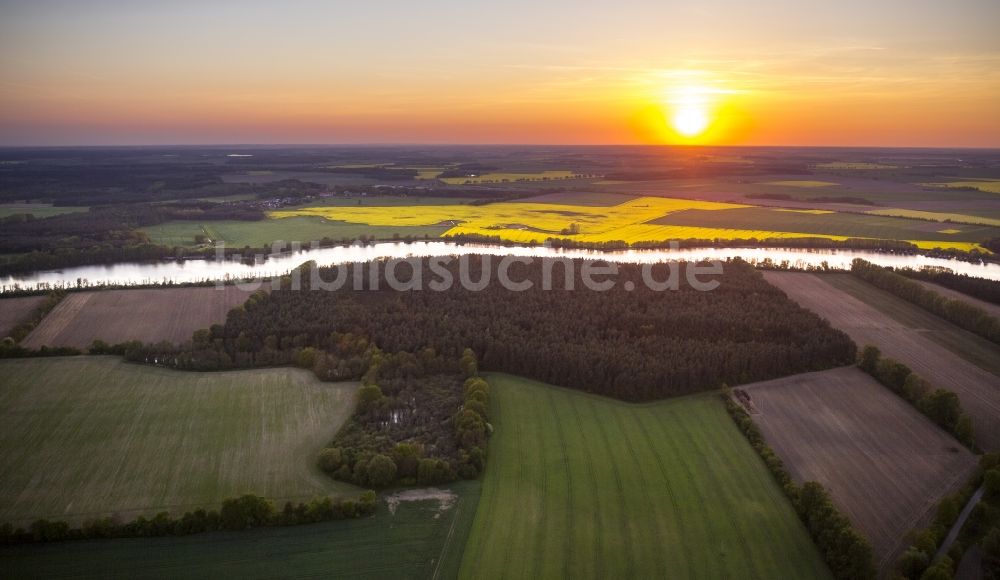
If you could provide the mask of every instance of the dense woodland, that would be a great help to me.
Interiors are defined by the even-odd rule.
[[[429,347],[442,357],[459,358],[467,346],[477,355],[481,369],[508,372],[631,401],[647,401],[717,388],[724,383],[739,384],[852,363],[857,350],[851,339],[815,315],[795,304],[744,261],[726,262],[717,289],[700,293],[682,282],[679,290],[655,291],[644,285],[641,265],[620,265],[614,288],[603,292],[584,289],[579,278],[581,262],[535,260],[532,264],[514,263],[509,272],[513,280],[531,280],[534,288],[521,292],[507,290],[494,280],[479,292],[462,287],[458,261],[452,261],[445,269],[456,281],[449,290],[394,291],[386,283],[384,261],[345,268],[364,268],[367,281],[373,267],[378,269],[379,290],[353,290],[350,282],[338,291],[310,290],[313,270],[308,264],[299,269],[303,290],[291,290],[291,279],[285,279],[281,289],[255,295],[244,306],[231,312],[225,324],[215,326],[178,352],[158,357],[154,351],[135,352],[140,359],[166,361],[173,366],[205,370],[292,363],[300,349],[310,347],[336,354],[340,335],[364,337],[386,353],[418,353]],[[491,270],[480,256],[470,258],[468,279],[478,281]],[[331,378],[350,377],[348,358],[333,354]],[[563,274],[568,263],[575,269],[577,290],[565,290]],[[541,280],[545,268],[554,274],[553,290],[542,290]],[[667,265],[656,265],[651,272],[656,280],[667,279]],[[336,269],[317,269],[315,273],[326,281],[336,278]],[[405,282],[410,266],[400,265],[396,276]],[[423,272],[432,271],[425,259]]]

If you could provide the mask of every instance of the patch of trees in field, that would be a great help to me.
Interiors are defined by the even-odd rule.
[[[791,502],[806,527],[835,578],[846,580],[872,579],[876,576],[872,548],[867,539],[854,528],[849,519],[835,507],[828,493],[820,483],[813,481],[804,482],[801,486],[796,485],[785,468],[783,462],[766,442],[762,434],[750,416],[731,396],[728,389],[724,389],[722,396],[726,409],[740,430],[757,453]]]
[[[358,501],[326,498],[315,498],[308,503],[286,503],[280,511],[266,498],[250,494],[224,500],[219,510],[199,509],[187,512],[178,518],[171,517],[168,512],[161,512],[152,518],[141,516],[128,523],[122,523],[115,517],[104,517],[87,521],[80,528],[72,528],[66,521],[36,520],[27,529],[14,527],[8,523],[0,525],[0,544],[16,544],[88,539],[182,536],[222,530],[242,530],[261,527],[285,526],[366,517],[376,512],[376,496],[373,490],[360,494]]]
[[[1000,453],[989,453],[981,457],[977,471],[961,490],[942,499],[937,506],[933,521],[926,528],[915,530],[908,536],[910,545],[897,561],[896,570],[898,577],[913,580],[935,578],[949,579],[953,577],[966,549],[978,543],[983,547],[983,565],[986,572],[992,568],[994,574],[1000,572]],[[985,491],[983,497],[975,506],[961,529],[957,540],[948,548],[947,552],[935,560],[935,555],[942,549],[942,543],[958,519],[963,508],[981,485]]]
[[[968,448],[975,450],[974,430],[972,420],[963,410],[958,395],[946,389],[936,389],[907,366],[890,358],[882,357],[879,348],[867,344],[861,351],[858,366],[867,373],[905,400]]]
[[[456,365],[434,356],[433,351],[426,349],[417,355],[406,353],[387,355],[376,353],[359,389],[356,411],[338,433],[331,445],[320,453],[318,464],[321,469],[337,479],[361,486],[380,488],[394,484],[426,486],[450,482],[458,478],[473,479],[482,472],[486,459],[486,441],[491,428],[488,422],[489,386],[484,379],[476,376],[476,359],[471,351],[465,352]]]
[[[851,273],[873,285],[889,292],[953,323],[959,327],[979,335],[993,342],[1000,344],[1000,321],[990,315],[982,309],[966,302],[947,298],[897,273],[859,258],[852,261]]]
[[[926,268],[916,270],[907,268],[893,270],[899,274],[911,278],[930,282],[968,295],[995,304],[1000,304],[1000,281],[985,279],[938,269]]]

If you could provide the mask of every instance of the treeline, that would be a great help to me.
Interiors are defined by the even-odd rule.
[[[525,291],[509,291],[496,281],[496,258],[470,255],[467,270],[455,259],[443,267],[455,282],[447,291],[392,291],[386,277],[387,262],[344,265],[342,274],[359,272],[365,281],[376,280],[379,289],[353,290],[350,282],[337,291],[311,290],[313,276],[330,281],[338,275],[338,267],[314,269],[309,263],[297,271],[303,289],[293,290],[288,277],[276,291],[258,293],[228,315],[225,325],[214,326],[177,351],[136,350],[135,357],[183,368],[206,370],[289,363],[306,346],[335,354],[337,336],[348,334],[366,338],[387,353],[419,353],[429,348],[442,357],[457,359],[467,347],[477,354],[482,369],[508,372],[630,401],[647,401],[718,388],[722,383],[739,384],[849,364],[855,360],[856,347],[849,337],[812,313],[796,305],[744,261],[728,261],[714,291],[698,291],[682,282],[678,290],[658,291],[647,286],[641,264],[620,264],[613,288],[606,291],[588,290],[581,285],[582,261],[536,259],[529,264],[514,262],[508,270],[511,280],[530,281],[534,287]],[[667,264],[649,266],[648,274],[657,281],[667,280],[671,270]],[[470,290],[457,282],[467,276],[470,281],[488,281],[481,290]],[[546,270],[552,274],[552,290],[542,288]],[[565,273],[569,272],[577,289],[565,290]],[[427,259],[420,260],[421,272],[432,272]],[[344,357],[332,355],[339,366]],[[679,264],[680,276],[688,264]]]
[[[1000,305],[1000,281],[985,279],[934,268],[923,268],[918,270],[907,268],[893,270],[899,274],[914,279],[930,282],[968,295],[988,302]]]
[[[985,549],[989,543],[985,541],[991,533],[1000,534],[1000,459],[1000,453],[990,453],[982,456],[975,474],[961,490],[942,499],[937,506],[933,521],[925,528],[912,531],[908,536],[909,546],[896,562],[896,571],[901,578],[916,580],[924,578],[952,578],[967,548],[982,541]],[[980,502],[976,504],[962,528],[957,539],[941,557],[935,560],[936,555],[949,532],[958,519],[963,508],[981,485],[984,489],[984,494]],[[993,567],[1000,563],[1000,545],[996,545],[995,561]],[[984,549],[984,566],[990,566],[990,552]]]
[[[616,251],[630,249],[654,249],[733,248],[756,248],[760,247],[816,249],[853,249],[905,254],[915,254],[969,260],[979,260],[981,253],[977,251],[967,252],[951,249],[922,250],[912,243],[900,240],[857,238],[838,240],[819,237],[782,238],[711,239],[696,239],[639,241],[630,243],[622,240],[611,240],[596,242],[579,241],[568,238],[549,238],[542,242],[512,242],[501,237],[470,233],[445,236],[441,238],[459,243],[486,244],[509,246],[534,246],[545,245],[557,248],[582,249],[605,251]]]
[[[800,486],[796,485],[775,452],[767,444],[762,434],[747,412],[731,396],[728,389],[724,389],[722,397],[728,412],[740,430],[763,461],[796,510],[835,578],[847,580],[874,579],[876,575],[871,545],[853,526],[847,517],[837,510],[828,493],[819,482],[811,481],[805,482]]]
[[[74,529],[66,521],[36,520],[27,529],[14,527],[8,523],[0,525],[0,544],[36,543],[88,539],[182,536],[224,530],[241,530],[263,527],[285,526],[364,517],[374,514],[376,506],[376,494],[370,490],[360,494],[358,501],[326,498],[316,498],[308,503],[286,503],[281,511],[277,510],[272,502],[262,497],[250,494],[235,498],[224,500],[219,510],[199,509],[187,512],[178,518],[171,517],[168,512],[161,512],[151,518],[140,516],[129,523],[120,523],[116,517],[106,517],[89,520],[80,527]]]
[[[982,309],[962,300],[949,299],[899,274],[861,259],[856,259],[852,261],[851,273],[875,286],[891,293],[951,322],[959,327],[979,335],[993,342],[1000,344],[1000,320],[991,316]]]
[[[49,293],[41,304],[35,308],[28,319],[16,325],[11,331],[8,337],[3,337],[4,339],[10,338],[12,342],[3,346],[11,346],[22,341],[65,296],[66,292],[62,290],[57,290]]]
[[[416,178],[418,174],[417,169],[390,167],[379,165],[371,166],[347,167],[327,167],[322,170],[326,172],[353,174],[362,176],[369,179],[384,180],[411,180]]]
[[[958,395],[951,391],[939,388],[935,389],[905,365],[892,359],[882,357],[878,348],[867,344],[861,351],[858,366],[881,383],[905,400],[968,448],[975,450],[975,438],[972,420],[963,410]]]
[[[174,220],[260,220],[266,217],[260,208],[237,204],[219,204],[207,202],[184,202],[168,204],[142,204],[94,207],[90,211],[58,215],[42,219],[19,215],[6,218],[0,231],[0,254],[8,254],[0,262],[0,275],[102,263],[156,260],[178,256],[176,248],[153,244],[141,228],[155,225]]]
[[[847,196],[842,196],[798,197],[783,193],[751,193],[744,196],[749,199],[765,199],[783,201],[796,201],[820,203],[836,203],[874,206],[879,205],[874,202],[866,198]]]

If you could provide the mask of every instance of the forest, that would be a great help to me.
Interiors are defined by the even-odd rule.
[[[196,334],[194,341],[176,352],[169,345],[132,350],[134,360],[165,361],[173,366],[203,370],[291,364],[302,349],[311,347],[330,354],[320,378],[329,380],[350,378],[362,367],[357,354],[339,356],[341,336],[363,337],[386,353],[417,353],[429,348],[440,356],[458,359],[468,347],[476,354],[481,370],[506,372],[630,401],[648,401],[799,373],[853,363],[857,348],[848,336],[794,303],[743,260],[728,261],[715,289],[704,293],[682,284],[679,290],[659,291],[646,287],[640,265],[620,265],[616,284],[609,291],[571,290],[561,285],[565,265],[579,273],[580,262],[536,260],[529,264],[516,263],[509,269],[512,280],[533,282],[533,288],[520,292],[507,290],[495,282],[476,292],[456,283],[448,290],[395,291],[388,287],[383,261],[349,267],[363,268],[366,281],[375,267],[379,290],[353,290],[350,284],[336,291],[312,290],[313,264],[304,265],[277,290],[255,294],[245,305],[230,312],[226,323]],[[490,269],[488,257],[470,256],[467,274],[471,280],[482,280]],[[543,271],[548,268],[557,280],[550,291],[542,288]],[[667,265],[655,265],[650,271],[655,280],[667,279]],[[336,269],[320,268],[314,273],[325,281],[336,278]],[[457,260],[444,266],[455,281],[461,274]],[[291,289],[294,277],[301,278],[302,290]]]

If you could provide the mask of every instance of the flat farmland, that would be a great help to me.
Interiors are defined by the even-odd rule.
[[[702,211],[695,209],[673,213],[652,222],[656,224],[707,227],[722,227],[751,230],[787,231],[866,238],[925,241],[958,242],[976,243],[1000,234],[1000,228],[980,225],[958,224],[944,224],[935,222],[869,214],[784,212],[771,208],[754,207],[729,209],[724,211]],[[941,233],[948,230],[955,233]]]
[[[338,241],[355,239],[363,235],[385,240],[401,237],[438,237],[449,228],[430,224],[419,227],[390,224],[382,224],[377,226],[324,219],[306,216],[287,219],[267,219],[259,221],[211,221],[201,222],[175,221],[148,227],[143,229],[154,243],[172,246],[196,246],[195,235],[205,235],[214,243],[223,242],[229,246],[241,248],[247,246],[258,248],[270,247],[275,241],[292,242],[308,242],[327,238]],[[351,204],[350,208],[375,206],[375,204]]]
[[[978,444],[986,450],[1000,450],[1000,376],[996,367],[1000,364],[1000,347],[961,329],[909,303],[846,274],[823,275],[792,272],[764,272],[765,279],[784,291],[789,297],[828,320],[833,326],[846,332],[860,347],[869,344],[875,345],[887,356],[905,364],[936,387],[948,389],[958,394],[964,408],[973,420]]]
[[[973,473],[977,462],[975,456],[902,399],[855,366],[804,374],[743,386],[751,395],[757,411],[752,417],[762,431],[768,443],[781,458],[796,481],[818,480],[829,490],[835,503],[872,542],[877,564],[881,571],[886,572],[906,545],[904,538],[908,532],[929,522],[937,503],[942,497],[959,489]]]
[[[44,302],[46,298],[43,294],[39,296],[32,296],[0,299],[0,339],[6,337],[17,325],[30,319],[35,310]]]
[[[629,404],[507,375],[491,374],[493,433],[478,511],[465,549],[460,577],[469,578],[670,578],[830,578],[830,574],[794,510],[715,395],[702,395],[643,405]]]
[[[306,371],[288,368],[210,373],[188,373],[126,363],[114,356],[0,360],[0,474],[0,521],[23,525],[41,517],[78,523],[93,517],[118,514],[125,520],[166,510],[176,515],[198,507],[217,507],[223,499],[251,492],[278,500],[309,500],[312,496],[344,493],[354,495],[358,488],[334,481],[314,467],[315,455],[333,436],[352,411],[356,383],[321,383]]]
[[[227,284],[222,290],[214,287],[199,287],[156,289],[112,290],[69,293],[22,342],[28,348],[39,348],[43,346],[66,346],[85,349],[97,338],[113,345],[130,339],[151,342],[168,341],[178,343],[189,340],[195,331],[225,321],[226,314],[234,307],[243,304],[252,293]]]
[[[930,290],[937,293],[946,298],[963,302],[981,309],[993,317],[1000,319],[1000,305],[985,301],[966,294],[931,282],[920,280],[913,280]]]

